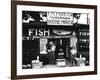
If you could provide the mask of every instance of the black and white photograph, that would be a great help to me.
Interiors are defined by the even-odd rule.
[[[60,12],[50,12],[32,11],[22,11],[22,68],[25,69],[32,69],[39,68],[37,69],[47,68],[51,68],[51,69],[55,67],[55,68],[64,67],[73,67],[75,66],[80,67],[85,66],[89,66],[90,62],[89,57],[90,56],[89,52],[90,38],[89,40],[90,28],[89,30],[90,24],[90,18],[89,13],[78,13]]]
[[[13,4],[12,13],[12,23],[12,71],[12,75],[13,77],[18,79],[27,78],[32,78],[53,77],[66,76],[81,75],[96,74],[97,68],[96,69],[97,63],[97,53],[96,32],[97,22],[96,24],[97,15],[96,17],[97,11],[96,13],[97,7],[95,6],[83,5],[65,4],[51,3],[27,2],[27,3],[22,1],[21,3],[20,1]]]

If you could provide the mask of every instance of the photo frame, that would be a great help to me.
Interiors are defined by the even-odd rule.
[[[87,5],[73,4],[53,3],[42,2],[22,1],[11,1],[11,80],[20,79],[38,78],[51,77],[71,76],[82,75],[90,75],[97,74],[97,6],[95,5]]]

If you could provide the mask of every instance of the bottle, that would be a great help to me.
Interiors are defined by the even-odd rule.
[[[36,64],[37,63],[39,63],[39,56],[37,56]]]

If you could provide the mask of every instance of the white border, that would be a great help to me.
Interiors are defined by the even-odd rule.
[[[94,41],[94,10],[92,9],[88,9],[72,8],[68,8],[52,7],[47,7],[35,6],[31,6],[17,5],[17,75],[30,75],[34,74],[33,75],[37,74],[41,74],[56,73],[62,73],[77,72],[81,72],[90,71],[94,71],[94,43],[93,45]],[[48,69],[50,68],[46,69],[22,69],[22,33],[21,35],[22,31],[22,10],[35,11],[49,11],[64,12],[69,12],[76,13],[74,12],[79,13],[89,13],[90,15],[90,54],[91,52],[90,57],[90,66],[80,67],[72,67],[58,68]]]

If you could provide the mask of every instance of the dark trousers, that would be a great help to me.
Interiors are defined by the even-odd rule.
[[[55,52],[50,52],[49,55],[49,63],[51,64],[55,64]]]
[[[71,62],[72,66],[76,66],[77,64],[76,60],[75,59],[75,55],[71,54]]]

